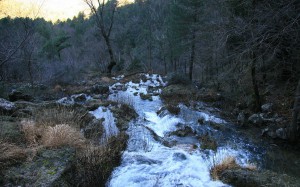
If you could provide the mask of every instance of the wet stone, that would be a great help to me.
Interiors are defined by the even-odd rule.
[[[173,156],[173,160],[180,161],[186,160],[187,158],[185,154],[181,153],[174,153]]]

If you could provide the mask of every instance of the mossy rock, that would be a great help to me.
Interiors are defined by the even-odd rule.
[[[4,139],[12,143],[19,143],[24,142],[23,134],[21,133],[19,125],[20,123],[17,118],[15,118],[8,116],[0,116],[0,139]]]
[[[195,87],[191,85],[183,85],[180,84],[176,85],[170,85],[162,89],[161,98],[167,103],[176,105],[181,102],[187,103],[192,100],[194,100],[197,98],[196,95],[197,92]]]
[[[203,149],[209,149],[215,151],[216,151],[218,146],[216,140],[214,139],[208,135],[204,135],[199,137],[198,138],[201,143],[200,148]]]
[[[289,176],[285,174],[280,174],[269,171],[263,170],[251,170],[244,168],[239,168],[235,169],[232,169],[226,170],[221,173],[220,180],[221,180],[225,183],[235,186],[252,187],[282,187],[286,186],[291,187],[298,187],[300,183],[300,180]]]
[[[179,129],[175,131],[170,133],[170,135],[175,135],[179,137],[195,136],[195,133],[192,128],[188,126],[184,126],[184,127]]]
[[[152,96],[153,95],[149,94],[140,93],[140,96],[142,100],[146,100],[153,101]]]
[[[167,104],[169,105],[166,105],[167,110],[172,114],[177,115],[180,113],[180,107],[179,107],[175,105]]]
[[[64,148],[53,150],[44,149],[39,151],[38,154],[34,160],[30,162],[26,162],[19,166],[13,167],[6,170],[4,180],[5,185],[12,186],[55,186],[55,183],[60,180],[64,172],[68,171],[71,166],[72,160],[74,159],[75,151],[73,148],[65,147]]]

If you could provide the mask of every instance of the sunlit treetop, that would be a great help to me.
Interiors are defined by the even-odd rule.
[[[79,12],[84,12],[87,16],[90,12],[88,7],[83,0],[25,0],[27,1],[21,0],[0,0],[0,18],[4,17],[9,16],[13,18],[16,17],[28,17],[33,18],[42,17],[46,20],[54,22],[58,20],[65,20],[69,18],[73,18],[73,17],[78,15]],[[121,6],[130,3],[134,2],[134,0],[119,0],[119,5]]]

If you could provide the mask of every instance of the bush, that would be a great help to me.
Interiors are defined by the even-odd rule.
[[[188,79],[188,78],[185,74],[179,73],[173,73],[169,75],[168,74],[167,79],[168,85],[180,84],[184,85],[188,85],[192,84],[192,81]]]

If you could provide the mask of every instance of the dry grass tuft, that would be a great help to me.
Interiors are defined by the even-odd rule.
[[[61,124],[53,126],[54,125],[48,126],[37,126],[35,122],[33,121],[22,121],[21,124],[21,129],[24,134],[25,138],[27,142],[31,147],[35,147],[39,145],[39,144],[43,146],[50,147],[59,147],[67,145],[77,147],[81,147],[85,142],[85,140],[82,134],[77,129],[66,124]]]
[[[236,158],[232,156],[227,156],[229,157],[224,158],[220,163],[216,164],[210,169],[210,173],[213,179],[215,180],[219,180],[219,177],[222,172],[226,170],[231,169],[240,168],[241,166],[237,164],[236,159]]]
[[[120,164],[123,151],[127,145],[128,135],[124,133],[119,134],[111,137],[107,139],[107,142],[99,146],[94,145],[90,144],[86,144],[82,149],[78,149],[76,153],[76,162],[73,175],[71,178],[74,179],[70,182],[74,185],[83,186],[105,186],[106,182],[111,174],[114,168]],[[78,181],[76,180],[81,179]]]
[[[0,140],[0,153],[1,151],[0,158],[0,170],[1,170],[10,165],[12,165],[21,162],[26,159],[27,155],[26,154],[26,150],[20,147],[13,144],[8,143]]]
[[[213,165],[214,166],[210,169],[210,173],[213,179],[215,180],[219,180],[221,174],[226,170],[242,168],[247,169],[252,171],[257,170],[257,166],[254,164],[250,164],[252,163],[245,165],[247,166],[241,166],[238,164],[237,163],[236,158],[232,156],[226,156],[220,163]]]
[[[40,134],[40,130],[36,125],[34,121],[28,120],[22,120],[21,123],[21,130],[24,134],[25,138],[27,142],[30,146],[37,145],[38,143],[38,141],[41,135]]]
[[[253,164],[254,163],[250,163],[245,166],[243,167],[246,169],[251,170],[249,171],[253,171],[257,170],[257,165]]]
[[[82,118],[82,114],[78,111],[74,109],[68,107],[62,106],[54,106],[56,107],[42,109],[35,111],[34,115],[35,117],[34,121],[35,121],[38,126],[54,126],[60,124],[67,124],[71,126],[79,129],[83,122]]]
[[[46,128],[44,133],[42,136],[42,144],[46,146],[47,147],[59,147],[67,145],[75,147],[81,147],[83,146],[85,142],[84,138],[79,131],[69,125],[65,124],[61,124],[53,127],[50,126]]]

